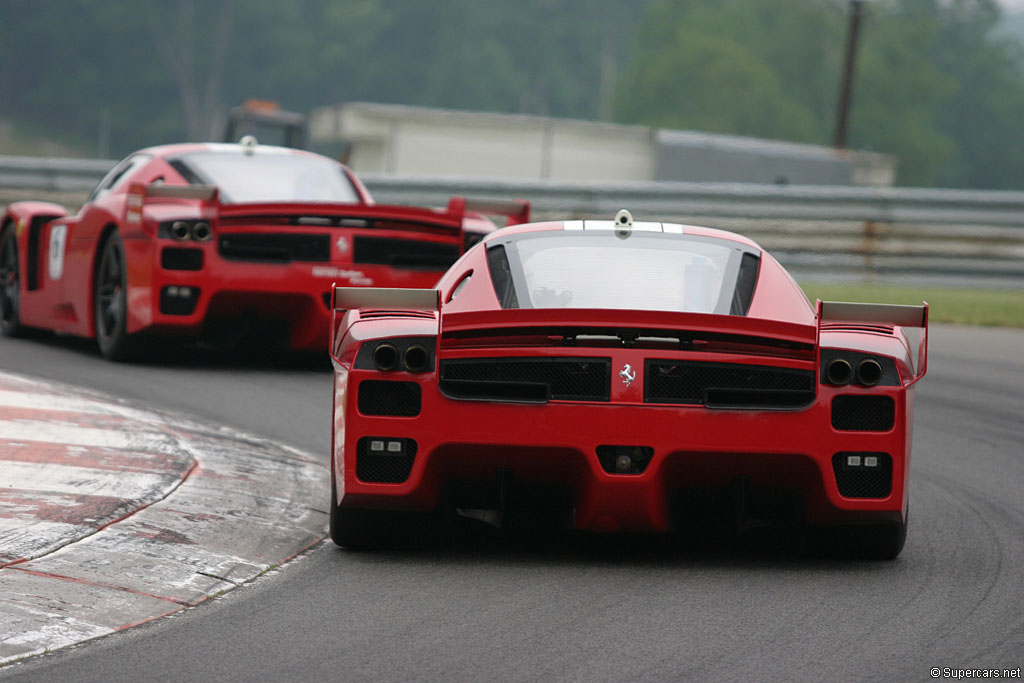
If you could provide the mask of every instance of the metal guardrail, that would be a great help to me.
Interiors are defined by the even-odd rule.
[[[441,205],[454,193],[509,199],[529,199],[536,211],[578,215],[612,215],[626,206],[636,215],[655,216],[710,216],[714,217],[891,223],[965,224],[1024,228],[1024,192],[835,186],[803,186],[669,182],[580,182],[508,181],[461,178],[430,179],[363,176],[364,181],[379,201],[403,200],[430,205]]]
[[[100,160],[6,156],[0,156],[0,188],[9,189],[21,189],[48,192],[70,192],[91,190],[99,181],[117,162],[112,160]]]
[[[751,235],[801,278],[879,280],[929,284],[974,285],[1024,288],[1024,192],[878,187],[761,185],[664,182],[563,182],[466,178],[402,178],[364,174],[363,180],[379,202],[443,207],[454,194],[502,199],[530,199],[536,218],[613,216],[620,208],[629,208],[637,218],[676,220],[724,228]],[[63,197],[64,202],[82,201],[87,193],[113,165],[114,161],[0,156],[0,201],[46,192]]]

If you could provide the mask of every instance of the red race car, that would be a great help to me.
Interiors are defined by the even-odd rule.
[[[11,203],[0,221],[0,331],[9,336],[37,327],[96,339],[103,355],[111,359],[130,357],[141,337],[159,335],[229,344],[256,333],[263,345],[278,342],[294,349],[322,349],[328,340],[330,289],[334,282],[352,286],[431,287],[464,250],[496,226],[475,210],[508,214],[510,223],[527,221],[530,207],[526,202],[475,202],[455,197],[445,210],[375,205],[366,189],[347,167],[322,156],[286,148],[259,146],[252,137],[239,144],[182,144],[141,149],[121,162],[101,181],[80,211],[72,217],[59,205],[40,202]]]
[[[928,307],[819,302],[816,310],[780,263],[750,240],[729,232],[671,223],[636,222],[623,210],[614,221],[572,221],[529,224],[496,231],[466,253],[432,289],[334,289],[331,353],[335,369],[330,524],[334,542],[356,548],[393,541],[441,507],[494,518],[532,508],[558,512],[574,528],[594,531],[665,532],[709,519],[754,520],[792,517],[810,524],[815,536],[841,540],[843,550],[871,558],[895,558],[905,543],[914,384],[926,373]]]

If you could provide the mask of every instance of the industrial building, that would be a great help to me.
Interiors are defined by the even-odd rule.
[[[536,116],[457,111],[398,105],[355,102],[314,109],[310,123],[310,138],[314,149],[338,152],[358,173],[418,177],[467,177],[530,180],[543,179],[585,181],[668,181],[887,186],[895,183],[896,159],[890,155],[755,138]]]

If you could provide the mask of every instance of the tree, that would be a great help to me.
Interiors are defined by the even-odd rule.
[[[203,3],[202,14],[207,16],[198,16],[195,0],[160,0],[143,7],[147,18],[152,39],[162,63],[178,90],[186,124],[187,138],[195,140],[217,139],[219,132],[217,128],[223,119],[224,108],[222,91],[226,61],[232,33],[234,9],[234,0],[220,0],[216,3]]]
[[[1024,142],[1024,131],[1016,121],[1024,107],[1024,56],[1019,44],[994,36],[1000,13],[994,0],[876,0],[868,4],[854,90],[849,137],[855,147],[891,153],[899,158],[899,181],[905,184],[948,184],[975,187],[1015,187],[1024,182],[1024,156],[1016,152]],[[649,5],[639,23],[631,62],[617,92],[617,115],[624,121],[816,142],[827,145],[832,126],[846,9],[846,1],[787,0],[765,3],[754,0],[692,0],[686,3],[659,0]]]

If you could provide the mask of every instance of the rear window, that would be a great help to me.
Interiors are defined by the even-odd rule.
[[[281,150],[258,149],[249,156],[238,150],[211,150],[181,155],[171,162],[189,182],[216,185],[220,190],[221,200],[227,203],[279,202],[322,202],[359,203],[359,197],[340,164],[324,157],[289,153]]]
[[[673,234],[635,233],[625,240],[608,231],[567,233],[551,231],[515,235],[489,248],[488,261],[496,293],[504,308],[578,308],[651,310],[745,315],[749,305],[759,262],[759,253],[743,245],[719,239]]]

